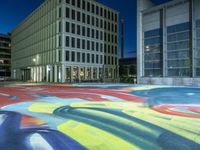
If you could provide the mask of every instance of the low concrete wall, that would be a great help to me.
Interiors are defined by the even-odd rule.
[[[151,84],[166,85],[191,85],[200,86],[200,78],[179,78],[181,77],[177,78],[155,78],[141,77],[138,82],[140,84]]]

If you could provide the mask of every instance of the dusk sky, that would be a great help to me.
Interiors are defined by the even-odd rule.
[[[10,32],[22,21],[35,9],[44,1],[42,0],[3,0],[2,2],[1,0],[0,11],[0,33],[5,33]],[[127,57],[133,56],[133,54],[136,50],[136,0],[97,0],[97,1],[115,9],[119,11],[120,13],[120,18],[123,16],[125,20],[125,56],[129,56]],[[162,3],[170,0],[152,0],[157,4]],[[120,49],[120,45],[119,44],[119,49]],[[119,55],[120,53],[120,51],[119,50]],[[118,32],[121,33],[121,32],[122,31]]]

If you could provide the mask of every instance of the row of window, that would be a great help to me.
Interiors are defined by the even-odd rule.
[[[157,29],[153,30],[144,32],[144,66],[144,75],[147,76],[161,76],[162,71],[161,71],[162,66],[161,61],[161,37],[161,29]]]
[[[66,36],[65,41],[65,47],[69,47],[74,48],[90,50],[99,52],[103,52],[103,47],[104,49],[104,53],[116,54],[117,56],[117,46],[109,45],[110,44],[105,44],[93,41],[82,39]]]
[[[97,30],[93,29],[92,29],[88,27],[77,25],[73,23],[66,22],[65,29],[66,32],[69,33],[75,34],[80,36],[80,35],[89,37],[90,38],[94,38],[98,40],[103,40],[107,42],[118,43],[118,40],[117,35],[112,34]],[[59,32],[61,32],[61,23],[59,26]]]
[[[167,75],[170,76],[189,76],[191,75],[191,71],[190,67],[191,63],[190,61],[191,57],[190,52],[190,32],[189,34],[190,26],[190,22],[185,22],[187,23],[183,23],[167,27],[167,69],[168,67]],[[144,33],[144,42],[145,44],[144,49],[145,69],[144,67],[145,75],[146,76],[157,76],[155,75],[160,76],[159,72],[159,68],[154,68],[160,66],[156,63],[152,63],[152,60],[158,60],[159,55],[161,54],[156,52],[156,48],[158,50],[157,42],[158,43],[159,43],[159,39],[158,41],[159,35],[157,34],[161,33],[161,29],[155,29],[157,30],[153,30],[145,32]],[[196,76],[200,76],[200,20],[196,20],[196,39],[195,60],[195,74]],[[151,69],[151,67],[153,68],[155,69]],[[149,68],[146,67],[148,66]]]
[[[65,17],[70,19],[75,20],[82,23],[88,23],[86,24],[91,25],[98,28],[98,27],[103,29],[106,30],[114,32],[117,32],[117,24],[115,23],[111,23],[105,20],[103,22],[103,19],[100,19],[96,17],[89,15],[84,14],[86,13],[82,13],[79,11],[77,11],[73,9],[71,9],[67,7],[66,8]],[[59,17],[61,17],[61,7],[60,10]]]
[[[64,1],[68,4],[71,4],[73,6],[81,9],[92,13],[98,15],[107,19],[110,20],[117,22],[118,19],[117,14],[111,11],[97,5],[93,4],[88,1],[82,0],[66,0]],[[60,0],[61,3],[62,0]]]
[[[93,54],[88,53],[84,53],[72,51],[65,51],[65,61],[78,62],[85,63],[89,63],[104,64],[102,63],[109,65],[116,65],[118,64],[118,60],[117,57],[109,56],[104,56],[104,63],[103,60],[103,55]],[[61,51],[59,51],[59,61],[61,61]]]
[[[189,48],[189,22],[185,22],[187,23],[183,23],[167,27],[167,35],[168,39],[167,48],[168,56],[167,54],[168,75],[171,76],[189,76],[190,65]]]

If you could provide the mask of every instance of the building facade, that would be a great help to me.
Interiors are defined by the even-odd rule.
[[[11,67],[10,69],[11,65],[11,38],[9,34],[0,34],[0,81],[5,80],[9,80],[11,76]]]
[[[138,80],[139,83],[148,84],[159,84],[182,85],[200,85],[200,0],[173,0],[163,4],[155,6],[150,0],[138,0],[137,13],[138,18],[137,23],[137,51],[137,62],[138,66],[137,70]]]
[[[118,78],[118,12],[93,0],[47,0],[21,23],[12,33],[12,78],[16,79],[36,81],[39,82],[43,81],[52,82],[59,82],[94,81],[100,80],[107,81],[113,81]]]

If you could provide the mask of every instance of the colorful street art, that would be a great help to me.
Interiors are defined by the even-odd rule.
[[[184,87],[154,86],[139,86],[120,84],[78,84],[70,85],[58,84],[56,85],[23,85],[1,86],[0,91],[0,150],[93,150],[137,150],[141,149],[152,150],[200,150],[200,88]]]

